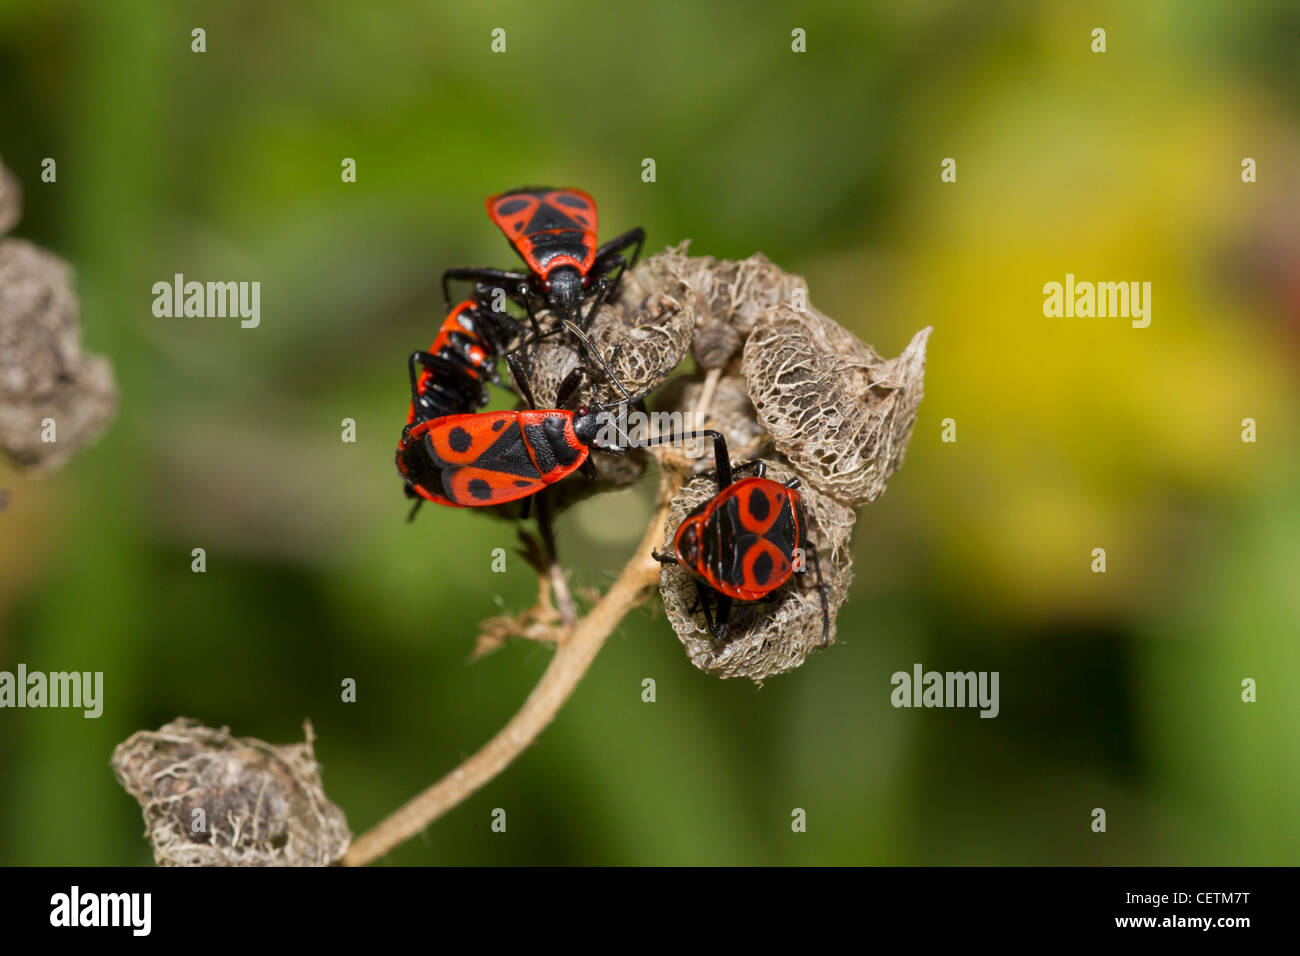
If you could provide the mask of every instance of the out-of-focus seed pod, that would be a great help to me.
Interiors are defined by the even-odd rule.
[[[772,436],[775,446],[811,484],[844,503],[855,505],[875,500],[884,491],[887,480],[901,465],[922,396],[928,328],[917,333],[900,357],[885,360],[870,347],[812,307],[801,311],[778,305],[766,311],[745,345],[742,369],[761,424]]]
[[[111,368],[106,359],[84,356],[81,350],[78,301],[72,289],[71,269],[61,258],[22,239],[0,239],[0,448],[20,464],[38,470],[52,470],[64,462],[77,450],[98,438],[117,410],[117,393]],[[54,421],[54,441],[45,441],[47,418]]]
[[[325,797],[313,751],[310,724],[303,744],[274,746],[255,739],[231,737],[227,729],[214,730],[184,717],[153,731],[139,731],[115,749],[112,762],[119,783],[141,804],[148,836],[158,865],[181,866],[327,866],[342,855],[352,838],[342,811]]]
[[[806,558],[807,569],[773,593],[773,602],[734,602],[728,630],[722,641],[715,640],[708,630],[702,611],[689,611],[697,603],[696,578],[678,565],[663,565],[659,584],[667,616],[693,665],[705,672],[723,678],[742,677],[758,682],[800,666],[810,653],[834,642],[837,614],[846,598],[852,581],[850,539],[856,516],[852,509],[805,485],[799,489],[812,543],[816,546],[826,587],[831,626],[828,639],[823,640],[823,616],[812,559]],[[695,477],[673,499],[665,526],[665,545],[659,550],[670,554],[676,530],[688,512],[718,493],[714,475]],[[777,459],[768,462],[767,477],[783,483],[796,475],[788,464]]]
[[[6,233],[14,227],[21,217],[21,187],[16,177],[0,163],[0,235]]]

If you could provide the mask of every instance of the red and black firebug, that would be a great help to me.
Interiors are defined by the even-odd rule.
[[[451,414],[408,424],[403,431],[395,459],[408,496],[454,507],[492,506],[527,498],[579,469],[591,479],[596,474],[588,458],[593,447],[610,454],[625,454],[629,447],[618,443],[598,444],[598,437],[613,408],[634,402],[602,359],[596,358],[625,396],[619,403],[565,408],[586,373],[585,365],[574,369],[557,388],[557,408],[539,410],[518,360],[512,352],[506,356],[515,380],[529,407],[523,410]],[[568,330],[589,346],[582,332],[570,324]]]
[[[645,238],[644,230],[638,226],[597,247],[598,210],[594,199],[581,189],[529,186],[509,190],[486,199],[488,214],[527,265],[527,273],[480,267],[460,267],[447,270],[443,276],[444,297],[450,305],[448,283],[453,280],[471,280],[497,286],[532,315],[535,305],[549,308],[563,321],[571,321],[585,329],[604,298],[615,291],[624,271],[637,261]],[[581,304],[590,297],[592,305],[583,316]],[[623,254],[634,246],[630,258]]]
[[[413,351],[407,359],[412,394],[406,423],[410,424],[446,415],[477,410],[488,402],[486,383],[501,384],[495,364],[508,345],[520,335],[521,327],[515,319],[506,313],[493,311],[487,301],[488,288],[480,285],[473,296],[451,309],[427,351]]]
[[[695,577],[697,594],[710,631],[718,641],[725,637],[733,601],[749,602],[767,599],[796,573],[806,570],[802,555],[810,557],[822,603],[824,640],[829,636],[829,611],[817,550],[807,538],[807,524],[796,477],[783,484],[766,478],[766,463],[759,461],[748,462],[735,470],[754,470],[754,476],[735,480],[723,435],[713,431],[672,436],[668,441],[701,434],[713,439],[719,493],[690,512],[675,531],[672,555],[652,554],[661,563],[678,564]],[[716,607],[711,614],[708,600],[712,597]]]

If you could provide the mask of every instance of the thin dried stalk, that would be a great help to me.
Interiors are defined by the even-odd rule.
[[[658,508],[650,519],[642,541],[610,589],[575,626],[558,648],[549,666],[521,708],[499,733],[455,770],[408,802],[352,843],[341,862],[351,867],[369,864],[430,825],[498,775],[538,737],[567,700],[609,636],[628,613],[644,602],[659,582],[659,565],[649,554],[659,544],[668,504],[682,481],[677,471],[665,471],[661,480]]]

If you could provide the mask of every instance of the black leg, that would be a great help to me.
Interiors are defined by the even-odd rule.
[[[417,497],[416,500],[408,513],[407,522],[410,523],[414,520],[416,515],[424,501],[423,497]]]
[[[627,390],[615,374],[608,361],[601,357],[582,328],[570,321],[564,320],[563,325],[580,343],[584,356],[584,360],[587,366],[591,368],[593,359],[609,379],[623,395],[626,402],[630,405],[636,401]],[[622,345],[615,345],[610,354],[610,361],[616,360]],[[590,320],[591,312],[587,318]]]
[[[716,597],[715,614],[716,626],[711,627],[715,639],[719,641],[723,640],[727,631],[732,608],[732,597],[717,592]]]
[[[823,615],[823,644],[828,640],[830,624],[828,602],[825,583],[822,574],[817,548],[812,544],[807,535],[808,528],[805,510],[800,503],[797,507],[799,523],[802,532],[800,544],[806,554],[810,556],[816,576],[816,586],[819,592]],[[806,570],[806,562],[804,567],[799,569],[801,573]]]
[[[709,590],[699,581],[695,581],[699,609],[703,611],[706,621],[708,631],[716,637],[716,632],[713,615],[709,608],[708,593]]]
[[[416,402],[418,398],[418,380],[419,376],[416,370],[417,363],[427,366],[434,360],[434,356],[427,352],[417,350],[412,352],[408,359],[408,367],[410,379],[412,402]]]
[[[621,252],[635,244],[636,248],[628,265],[634,265],[638,258],[645,238],[645,230],[641,227],[635,227],[601,245],[596,252],[596,259],[609,257],[612,253]]]
[[[641,227],[636,227],[598,247],[596,255],[597,262],[604,259],[609,261],[602,263],[602,271],[610,271],[617,266],[622,265],[612,284],[613,290],[617,291],[624,273],[636,263],[642,250],[646,231]],[[615,254],[620,253],[634,244],[635,249],[629,260]]]
[[[516,294],[510,297],[517,301],[521,298],[520,287],[527,284],[530,275],[485,267],[455,267],[444,271],[442,278],[442,288],[448,313],[452,307],[449,289],[449,282],[455,280],[464,280],[489,283],[508,283],[516,287]]]
[[[766,475],[766,462],[756,459],[737,466],[733,467],[733,478],[739,475],[743,472],[752,470],[757,478],[764,478]]]
[[[590,480],[595,480],[598,476],[597,470],[591,457],[589,455],[579,467],[579,471]]]
[[[533,496],[524,497],[520,516],[520,521],[526,521],[530,515]]]
[[[511,371],[514,382],[530,408],[535,410],[537,406],[526,375],[513,352],[506,355],[506,361]]]
[[[530,332],[525,334],[521,337],[518,345],[513,351],[521,353],[526,351],[530,367],[535,361],[537,350],[541,342],[553,337],[565,331],[565,326],[557,325],[548,331]]]
[[[651,551],[651,557],[659,563],[664,564],[674,565],[679,563],[676,557],[670,554],[661,554],[654,550]]]
[[[603,303],[610,289],[610,280],[604,276],[598,280],[596,292],[592,298],[592,303],[584,318],[580,318],[579,325],[584,331],[589,328],[599,308]]]
[[[584,367],[578,366],[568,373],[557,388],[555,399],[557,408],[564,408],[580,384],[585,372]]]
[[[533,332],[534,339],[533,346],[533,350],[530,355],[530,359],[535,357],[537,347],[542,337],[541,327],[534,311],[530,295],[525,294],[521,296],[521,300],[524,307]]]
[[[806,546],[806,550],[811,556],[817,579],[817,587],[820,597],[823,615],[823,645],[828,641],[830,625],[828,603],[824,581],[822,575],[817,548],[809,542]]]
[[[647,447],[664,444],[669,444],[700,437],[710,438],[713,442],[718,484],[720,491],[732,484],[733,475],[726,443],[724,436],[715,430],[698,430],[653,438],[637,447]]]
[[[491,343],[495,351],[500,355],[517,338],[521,337],[522,326],[515,317],[505,312],[496,312],[487,306],[483,306],[480,313],[483,317],[481,322],[485,336]]]

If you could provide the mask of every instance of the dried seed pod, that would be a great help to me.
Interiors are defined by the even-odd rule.
[[[672,300],[659,296],[651,296],[635,307],[619,303],[602,307],[586,332],[599,355],[631,394],[643,395],[664,383],[683,358],[690,343],[691,329],[690,318]],[[581,362],[580,353],[575,346],[565,341],[548,340],[541,343],[528,373],[536,399],[544,407],[553,406],[556,391],[566,375]],[[596,370],[597,380],[593,386],[589,380],[578,391],[579,400],[589,403],[618,401],[623,396],[612,383]]]
[[[883,493],[888,478],[901,466],[923,391],[926,344],[931,328],[918,332],[900,357],[888,360],[811,306],[802,312],[779,305],[766,312],[747,341],[741,366],[761,423],[771,435],[777,448],[811,484],[846,503],[855,505],[871,501]]]
[[[72,287],[71,268],[59,257],[22,239],[0,240],[0,396],[48,394],[73,375],[82,362],[78,318],[78,302]]]
[[[688,611],[697,603],[696,578],[677,565],[663,565],[659,584],[667,616],[693,665],[705,672],[722,678],[743,677],[758,682],[800,666],[811,652],[835,642],[837,613],[845,600],[852,580],[849,540],[856,518],[854,511],[806,485],[799,489],[808,525],[808,538],[816,546],[826,587],[831,626],[828,638],[823,642],[823,614],[811,558],[806,572],[796,575],[773,594],[773,602],[734,602],[727,635],[719,642],[708,631],[702,611]],[[676,530],[689,511],[718,493],[714,475],[696,477],[674,497],[666,523],[664,551],[670,553]],[[768,462],[767,477],[783,483],[796,475],[788,464],[778,459]]]
[[[571,371],[581,364],[578,350],[566,343],[553,339],[548,339],[539,344],[530,358],[522,351],[520,355],[529,384],[539,408],[556,408],[558,388]],[[590,383],[585,377],[576,394],[577,401],[589,403],[594,400]],[[511,376],[511,385],[522,400],[523,391]]]
[[[697,326],[692,342],[692,353],[700,367],[704,369],[725,368],[743,344],[743,337],[735,327],[713,318],[707,318]]]
[[[644,474],[647,466],[646,454],[638,449],[622,455],[613,455],[596,453],[591,456],[596,470],[597,478],[592,484],[607,482],[617,487],[621,487],[633,484]]]
[[[116,411],[117,393],[109,363],[101,358],[86,358],[81,351],[77,297],[72,290],[71,268],[57,256],[21,239],[0,239],[0,448],[22,465],[48,470],[59,466],[78,449],[97,439]],[[56,441],[43,441],[46,419],[54,420]]]
[[[617,301],[603,304],[586,333],[625,387],[634,395],[645,394],[665,382],[689,348],[692,327],[691,319],[674,299],[663,294],[662,268],[658,263],[668,252],[647,258],[622,278]],[[535,396],[541,405],[553,405],[558,384],[580,363],[579,350],[566,339],[550,339],[539,345],[529,373]],[[589,403],[596,401],[616,401],[622,397],[610,381],[600,380],[593,389],[587,382],[578,391],[579,400]],[[550,319],[546,312],[538,314],[544,326]]]
[[[739,376],[724,376],[719,379],[705,421],[693,423],[696,427],[715,429],[723,434],[734,462],[738,463],[762,457],[764,452],[771,447],[771,438],[758,421],[755,409],[750,401],[745,380]],[[684,423],[690,423],[702,393],[703,383],[700,375],[690,375],[675,379],[656,395],[656,411],[679,412]],[[712,454],[703,454],[693,462],[696,475],[713,469]],[[706,443],[701,443],[704,448],[712,448]]]
[[[156,731],[139,731],[115,749],[112,762],[119,783],[140,803],[157,864],[177,866],[325,866],[342,856],[352,838],[342,811],[325,797],[313,751],[310,725],[305,725],[305,743],[276,747],[252,738],[233,738],[225,727],[217,731],[181,717]]]
[[[15,226],[21,217],[21,187],[16,177],[0,163],[0,235],[6,233]]]
[[[687,242],[648,260],[646,280],[691,313],[694,325],[692,351],[701,369],[723,368],[739,350],[765,310],[778,303],[803,307],[807,300],[807,286],[802,278],[783,271],[760,253],[739,261],[716,260],[711,257],[686,256]]]

